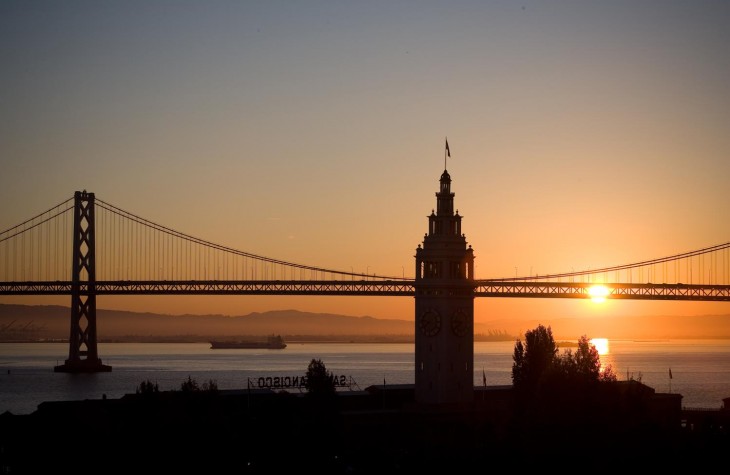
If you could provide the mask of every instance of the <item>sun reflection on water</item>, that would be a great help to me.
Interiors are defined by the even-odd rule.
[[[609,352],[609,343],[607,338],[594,338],[589,341],[596,349],[599,355],[607,355]]]

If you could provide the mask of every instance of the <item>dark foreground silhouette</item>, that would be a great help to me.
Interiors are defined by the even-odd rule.
[[[114,399],[43,403],[30,415],[0,414],[0,465],[3,473],[45,473],[72,470],[84,473],[280,473],[313,469],[319,473],[456,473],[463,470],[489,472],[505,466],[517,471],[530,467],[574,470],[581,467],[602,472],[636,466],[651,469],[725,465],[730,443],[727,430],[730,411],[719,410],[688,420],[682,408],[680,394],[658,394],[645,385],[632,381],[603,385],[599,395],[574,392],[527,403],[515,401],[512,386],[475,388],[474,403],[457,407],[436,406],[426,407],[413,403],[413,385],[372,386],[364,391],[341,391],[329,396],[261,390],[219,391],[180,391],[137,393]]]

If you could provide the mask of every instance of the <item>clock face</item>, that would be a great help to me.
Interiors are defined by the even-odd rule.
[[[423,333],[427,336],[432,336],[437,335],[441,328],[441,317],[435,310],[429,309],[422,314],[420,321],[420,328]]]
[[[454,334],[459,337],[462,337],[466,335],[471,331],[471,327],[468,316],[465,310],[461,309],[457,309],[453,314],[451,318],[451,329]]]

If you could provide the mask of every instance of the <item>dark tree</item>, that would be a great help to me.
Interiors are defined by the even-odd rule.
[[[186,392],[190,392],[199,391],[200,389],[198,384],[197,381],[188,376],[187,380],[183,381],[181,385],[181,391]]]
[[[609,382],[616,381],[617,377],[610,365],[602,368],[599,353],[595,346],[591,344],[587,336],[582,335],[578,341],[578,348],[574,354],[569,348],[561,355],[555,359],[552,370],[548,376],[552,378],[575,383],[587,383],[604,381]]]
[[[578,348],[575,354],[575,363],[577,376],[589,380],[598,380],[600,376],[601,365],[600,364],[600,357],[598,351],[595,346],[591,344],[586,335],[582,335],[578,341]]]
[[[583,335],[578,342],[578,349],[575,354],[575,361],[577,372],[577,376],[591,381],[616,381],[616,376],[610,365],[602,369],[601,366],[600,356],[595,346],[591,344],[587,336]]]
[[[157,383],[153,383],[149,380],[144,380],[146,381],[141,382],[136,390],[136,394],[150,394],[159,392],[159,387]]]
[[[615,406],[615,386],[601,384],[602,381],[615,381],[616,377],[610,366],[602,370],[598,351],[585,335],[580,338],[575,352],[569,349],[560,354],[553,338],[551,328],[540,325],[535,329],[525,333],[525,342],[517,341],[515,345],[512,373],[515,399],[514,428],[516,438],[528,433],[538,447],[545,447],[573,432],[576,427],[596,427],[610,425],[611,421],[609,408]],[[594,433],[584,432],[580,436],[590,440]]]
[[[308,393],[315,396],[321,396],[334,395],[335,391],[334,381],[330,372],[327,370],[325,365],[321,359],[312,359],[307,368],[305,386]]]
[[[515,344],[513,355],[512,377],[513,385],[516,387],[524,387],[526,378],[525,371],[526,364],[525,359],[525,348],[523,343],[521,340],[517,340]]]
[[[512,378],[514,387],[519,391],[525,391],[534,390],[538,385],[545,371],[552,366],[558,352],[558,348],[553,337],[551,327],[540,326],[525,333],[525,344],[518,340],[515,345],[513,356]]]

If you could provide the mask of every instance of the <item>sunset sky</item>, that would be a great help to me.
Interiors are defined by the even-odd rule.
[[[477,279],[566,272],[624,264],[672,255],[730,241],[730,2],[722,1],[274,1],[4,1],[0,3],[0,231],[12,227],[85,189],[106,202],[186,234],[259,255],[313,266],[399,276],[413,276],[415,248],[422,242],[444,164],[444,139],[448,137],[451,153],[447,166],[466,238],[475,250]],[[218,313],[235,315],[281,309],[413,319],[413,298],[232,297],[98,297],[98,307],[169,313]],[[605,302],[477,298],[476,320],[533,316],[549,320],[561,316],[730,314],[729,303]],[[2,303],[71,303],[67,298],[37,297],[33,299],[1,298]]]

